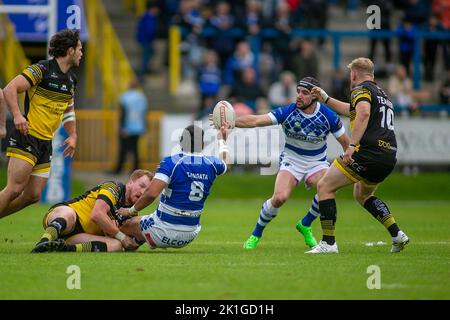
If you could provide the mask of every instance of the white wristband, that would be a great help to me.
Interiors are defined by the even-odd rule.
[[[140,211],[136,210],[134,204],[132,207],[128,209],[128,213],[129,211],[130,216],[137,216],[139,212]]]
[[[320,94],[324,102],[327,103],[329,98],[328,94],[322,89],[320,89]]]
[[[114,238],[115,238],[120,241],[123,241],[126,237],[126,236],[123,232],[119,231],[115,234]]]
[[[224,140],[220,139],[218,140],[219,148],[219,154],[222,153],[229,153],[229,151],[228,147],[225,142]]]

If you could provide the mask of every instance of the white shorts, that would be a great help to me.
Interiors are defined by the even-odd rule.
[[[297,155],[293,155],[284,151],[283,151],[280,156],[279,171],[287,171],[291,173],[296,179],[298,183],[304,180],[305,186],[307,189],[311,188],[310,178],[315,174],[320,171],[324,169],[328,169],[330,165],[326,160],[320,161],[314,160],[310,160],[304,157]]]
[[[187,245],[195,239],[201,229],[201,225],[191,226],[184,226],[180,227],[163,221],[155,213],[154,214],[143,216],[140,221],[140,226],[141,232],[151,249],[172,247],[175,248],[181,248]]]

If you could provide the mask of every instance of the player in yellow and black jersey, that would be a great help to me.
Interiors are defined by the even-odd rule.
[[[66,146],[63,155],[73,157],[77,139],[74,108],[74,97],[77,81],[72,68],[79,66],[82,55],[82,46],[79,36],[79,31],[65,30],[55,34],[50,40],[49,53],[53,58],[30,65],[21,74],[17,76],[6,86],[4,93],[7,105],[14,119],[15,128],[9,134],[9,145],[7,149],[7,156],[10,157],[8,168],[8,178],[6,187],[0,192],[0,218],[7,216],[39,200],[42,191],[49,176],[52,151],[52,139],[55,132],[62,123],[69,136],[64,142]],[[20,112],[17,95],[25,91],[24,114]]]
[[[386,94],[374,81],[374,66],[372,60],[365,58],[358,58],[349,63],[350,75],[350,81],[352,89],[350,103],[346,103],[330,97],[320,87],[313,88],[312,93],[320,100],[326,103],[339,113],[350,117],[351,134],[350,145],[341,157],[335,160],[332,166],[318,184],[319,206],[323,235],[322,241],[307,253],[329,253],[338,252],[334,234],[336,218],[336,210],[335,195],[337,190],[348,185],[354,184],[354,195],[357,201],[388,229],[393,241],[391,252],[400,252],[410,240],[398,226],[385,203],[373,195],[378,185],[393,171],[396,161],[397,145],[394,130],[394,117],[393,106]]]
[[[120,251],[124,249],[131,250],[137,248],[136,242],[121,232],[116,223],[119,218],[116,214],[116,210],[125,207],[131,207],[149,186],[154,174],[146,170],[135,170],[131,175],[126,185],[113,181],[104,182],[87,191],[82,195],[71,200],[53,205],[47,212],[43,221],[45,231],[40,240],[36,245],[32,252],[65,251]]]
[[[3,93],[2,89],[0,87],[0,139],[1,139],[5,138],[6,134],[6,104]]]

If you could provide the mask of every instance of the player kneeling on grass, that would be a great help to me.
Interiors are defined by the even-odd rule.
[[[131,175],[126,185],[113,181],[104,182],[89,190],[83,195],[68,201],[53,205],[45,215],[43,223],[45,231],[40,240],[32,251],[34,253],[55,251],[76,252],[117,251],[137,249],[138,245],[134,240],[120,231],[117,225],[118,215],[114,212],[121,207],[130,207],[138,200],[149,185],[154,174],[146,170],[135,170]]]
[[[150,204],[161,194],[160,202],[156,211],[150,215],[133,217],[125,221],[121,227],[121,231],[135,238],[139,241],[146,241],[151,249],[172,247],[181,248],[193,241],[201,230],[200,219],[205,201],[209,194],[212,185],[216,177],[226,172],[228,159],[228,151],[225,143],[227,132],[228,124],[224,123],[219,132],[219,158],[202,154],[204,133],[202,129],[196,126],[192,125],[185,128],[180,141],[182,152],[165,158],[161,162],[153,180],[150,185],[138,201],[130,209],[122,208],[117,213],[123,216],[137,215],[138,211],[142,210]]]

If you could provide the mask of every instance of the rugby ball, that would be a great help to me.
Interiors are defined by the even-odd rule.
[[[222,125],[222,123],[226,121],[230,126],[231,130],[235,125],[235,116],[236,118],[235,112],[233,107],[228,101],[222,100],[215,105],[215,106],[213,110],[213,122],[214,126],[216,129],[220,129]]]

